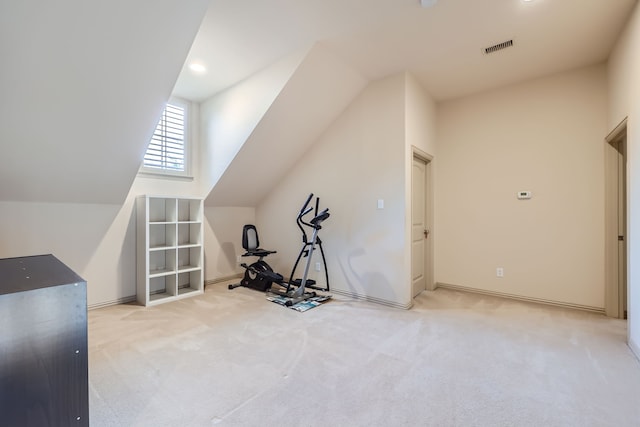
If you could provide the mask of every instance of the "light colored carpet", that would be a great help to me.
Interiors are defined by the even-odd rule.
[[[89,311],[90,412],[92,426],[475,426],[640,426],[640,365],[626,345],[626,322],[595,314],[441,289],[418,296],[413,309],[406,311],[340,297],[302,314],[267,301],[262,293],[242,288],[228,291],[225,284],[208,286],[205,295],[150,308],[133,305],[115,306]]]

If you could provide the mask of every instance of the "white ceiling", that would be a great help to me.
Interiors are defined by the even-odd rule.
[[[521,0],[439,0],[432,8],[422,8],[419,0],[212,0],[206,16],[174,89],[174,94],[197,101],[205,99],[245,78],[299,48],[319,41],[368,79],[373,80],[404,70],[411,71],[436,100],[450,99],[491,88],[606,60],[613,45],[637,0],[536,0],[528,2]],[[483,52],[484,48],[510,39],[514,40],[514,47],[488,55]],[[192,61],[199,61],[209,68],[204,75],[196,75],[185,66]]]

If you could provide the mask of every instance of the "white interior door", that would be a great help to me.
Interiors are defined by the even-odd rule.
[[[626,134],[617,144],[618,156],[618,214],[618,277],[619,299],[619,306],[618,317],[627,319],[627,311],[627,254],[626,203]]]
[[[626,119],[606,137],[605,154],[605,289],[605,312],[607,316],[619,318],[626,318],[627,302],[627,249],[628,241],[626,211],[627,190],[626,185]]]
[[[429,232],[426,221],[426,162],[421,159],[414,156],[413,160],[412,175],[412,245],[411,249],[412,263],[412,294],[414,297],[426,289],[426,258],[427,240]]]

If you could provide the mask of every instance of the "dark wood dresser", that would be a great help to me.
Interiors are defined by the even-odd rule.
[[[89,426],[88,394],[87,311],[87,289],[85,281],[51,254],[25,257],[0,259],[0,425],[8,427]]]

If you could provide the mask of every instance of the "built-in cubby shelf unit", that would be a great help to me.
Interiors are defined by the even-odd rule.
[[[204,289],[203,264],[203,199],[144,195],[137,198],[137,301],[146,306],[172,301],[184,297],[202,294]]]

